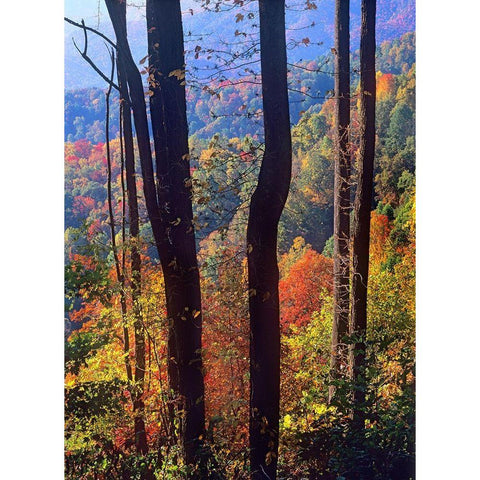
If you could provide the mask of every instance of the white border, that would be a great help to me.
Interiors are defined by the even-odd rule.
[[[2,384],[2,478],[28,479],[35,478],[62,479],[63,475],[63,89],[63,6],[60,1],[42,2],[28,0],[20,3],[8,2],[2,5],[0,40],[2,47],[2,74],[0,78],[3,111],[2,134],[2,185],[0,191],[2,209],[0,243],[2,280],[0,291]],[[418,445],[417,477],[421,480],[477,477],[478,433],[480,429],[477,339],[479,335],[478,278],[480,267],[478,232],[478,182],[480,166],[477,143],[479,127],[478,68],[479,61],[476,34],[478,30],[480,5],[470,0],[454,2],[418,0],[418,100],[417,117],[418,149],[418,405],[417,413]]]
[[[0,477],[7,479],[44,479],[54,480],[63,478],[63,178],[63,3],[58,0],[43,2],[30,0],[21,2],[6,2],[1,6],[0,29],[1,61],[0,90],[2,97],[2,166],[0,198],[2,212],[0,221],[1,283],[0,294],[2,389],[2,421]]]
[[[480,428],[478,373],[478,346],[480,311],[478,306],[480,261],[478,233],[478,208],[480,161],[477,145],[479,127],[478,114],[480,107],[478,93],[478,34],[480,4],[465,0],[454,2],[417,0],[417,7],[417,87],[417,183],[418,187],[417,210],[418,239],[417,342],[418,349],[417,426],[417,479],[422,480],[442,480],[479,478],[478,455],[478,435]]]

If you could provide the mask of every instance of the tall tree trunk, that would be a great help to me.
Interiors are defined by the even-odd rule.
[[[154,173],[146,104],[142,79],[139,71],[132,56],[127,37],[126,20],[126,2],[122,0],[105,0],[111,21],[115,32],[119,63],[125,74],[129,96],[130,104],[132,110],[143,181],[143,187],[148,216],[150,221],[155,242],[161,258],[167,240],[161,221],[158,204]]]
[[[121,0],[105,0],[117,39],[117,45],[126,74],[138,143],[147,209],[164,274],[167,311],[170,323],[169,340],[170,359],[169,372],[171,386],[178,394],[180,402],[179,411],[183,411],[181,437],[186,464],[193,466],[188,477],[201,479],[210,477],[207,466],[210,456],[206,454],[203,443],[205,435],[205,413],[203,373],[201,351],[202,318],[200,286],[193,223],[184,76],[183,35],[179,0],[152,1],[147,3],[150,33],[155,32],[155,37],[149,36],[150,49],[154,47],[159,54],[151,56],[150,65],[156,81],[150,80],[150,92],[160,100],[151,106],[152,129],[154,136],[157,166],[157,184],[155,183],[144,92],[141,77],[132,57],[128,42],[125,21],[125,2]]]
[[[157,192],[155,184],[152,153],[150,145],[150,137],[144,91],[142,79],[131,53],[127,37],[126,18],[126,3],[121,0],[105,0],[116,37],[119,62],[119,68],[125,75],[127,93],[133,115],[143,182],[143,191],[148,215],[157,249],[163,266],[168,264],[166,252],[168,245],[165,224],[161,217],[158,205]],[[172,426],[175,419],[171,418]]]
[[[182,443],[186,462],[191,465],[200,464],[200,479],[206,476],[201,453],[205,428],[204,387],[201,350],[202,322],[200,282],[196,251],[191,194],[191,185],[185,91],[185,67],[182,20],[179,0],[147,0],[147,20],[149,51],[150,104],[155,150],[159,208],[166,230],[168,243],[162,263],[165,278],[167,299],[167,310],[170,323],[169,342],[170,363],[169,368],[172,387],[178,391],[180,403],[179,407],[183,414],[181,425]]]
[[[141,290],[141,261],[139,247],[139,217],[135,171],[135,161],[133,137],[130,105],[128,97],[128,90],[126,84],[126,76],[122,64],[118,63],[118,83],[120,91],[121,132],[124,148],[129,220],[129,239],[131,263],[131,289],[134,319],[135,355],[135,367],[133,397],[133,407],[135,418],[135,444],[137,453],[145,455],[148,451],[148,446],[145,427],[143,394],[144,390],[145,366],[145,335],[140,304]]]
[[[125,290],[125,281],[124,272],[121,267],[116,240],[114,211],[113,210],[112,183],[112,169],[109,132],[110,124],[110,97],[112,86],[110,82],[106,95],[106,122],[105,126],[107,169],[107,200],[109,216],[109,223],[112,249],[117,279],[120,285],[120,299],[123,329],[124,352],[126,373],[129,384],[132,382],[132,370],[130,360],[130,346],[129,333],[127,325],[127,304]],[[113,55],[112,58],[112,70],[111,79],[113,82],[114,64],[115,66]]]
[[[290,185],[292,154],[287,83],[287,67],[285,29],[285,1],[259,0],[262,84],[265,139],[265,149],[257,186],[251,200],[247,236],[250,330],[250,462],[252,479],[276,479],[278,451],[280,380],[280,343],[277,244],[278,223],[286,201]]]
[[[146,7],[148,42],[149,64],[150,108],[155,153],[158,203],[161,215],[162,223],[166,237],[176,218],[170,210],[169,203],[169,198],[171,187],[168,174],[169,166],[168,146],[163,95],[161,88],[160,63],[162,59],[159,48],[162,40],[162,32],[158,28],[157,10],[158,6],[156,2],[148,1]],[[179,376],[177,361],[177,353],[174,323],[170,314],[167,346],[168,352],[168,370],[169,386],[176,398],[180,395]],[[165,278],[167,292],[173,287],[170,280],[174,277],[175,261],[175,254],[172,242],[165,244],[162,266],[164,272],[169,271]],[[175,421],[175,404],[171,400],[168,405],[171,429],[174,435],[173,441],[176,442]],[[170,296],[167,294],[167,311],[171,312],[173,307],[169,302]],[[183,61],[180,69],[184,70]]]
[[[364,406],[365,402],[365,356],[367,324],[367,295],[369,264],[369,246],[371,205],[373,189],[373,176],[375,149],[375,106],[376,86],[375,63],[375,26],[376,0],[362,0],[362,16],[360,50],[360,110],[359,114],[360,130],[360,148],[357,168],[358,174],[358,180],[354,208],[353,233],[352,284],[351,334],[355,337],[351,357],[354,388],[353,397],[353,424],[359,431],[363,430],[365,422]]]
[[[341,380],[346,374],[348,365],[348,346],[344,338],[349,334],[350,284],[349,271],[350,213],[351,206],[350,197],[350,163],[349,140],[350,116],[350,48],[349,17],[349,0],[336,0],[335,7],[335,100],[336,132],[334,190],[334,317],[332,335],[331,380]],[[329,389],[329,403],[335,392],[335,386],[331,385]]]

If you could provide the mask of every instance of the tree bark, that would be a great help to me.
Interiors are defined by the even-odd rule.
[[[331,379],[338,380],[345,377],[348,365],[348,348],[345,338],[349,332],[349,315],[350,303],[349,288],[350,260],[349,253],[350,231],[350,163],[349,140],[350,116],[350,63],[349,0],[336,0],[335,9],[335,101],[336,131],[334,189],[334,315],[332,333]],[[335,394],[335,386],[331,385],[329,389],[329,403]]]
[[[105,0],[117,39],[117,46],[122,55],[129,88],[141,163],[147,209],[164,274],[167,311],[170,324],[169,333],[169,373],[171,386],[179,398],[178,411],[183,412],[181,424],[181,438],[185,462],[191,466],[189,478],[211,478],[207,466],[210,456],[206,454],[203,439],[205,435],[205,412],[203,371],[201,351],[202,319],[200,286],[193,221],[184,75],[183,33],[179,0],[147,1],[147,15],[149,27],[150,73],[151,116],[157,164],[155,184],[143,86],[140,74],[131,55],[123,20],[125,16],[125,3],[121,0]]]
[[[109,132],[110,124],[110,97],[112,86],[111,82],[106,93],[106,121],[105,126],[107,170],[107,199],[109,218],[109,222],[112,250],[117,280],[120,285],[120,301],[121,307],[123,336],[126,374],[129,385],[132,381],[132,370],[130,360],[130,346],[129,333],[127,325],[127,303],[125,291],[125,277],[120,263],[116,241],[115,222],[113,207],[112,184],[112,169]],[[112,55],[112,67],[111,80],[113,81],[114,68],[115,66],[114,58]]]
[[[251,200],[247,232],[249,304],[251,339],[250,344],[250,461],[252,479],[276,479],[278,452],[280,377],[280,343],[277,244],[278,223],[286,201],[290,185],[292,154],[287,84],[287,67],[285,29],[285,2],[260,0],[260,34],[265,147],[257,186]]]
[[[353,233],[351,330],[354,340],[351,357],[354,388],[353,395],[353,424],[359,431],[363,430],[365,423],[365,380],[366,358],[365,354],[367,326],[367,296],[369,265],[369,247],[371,204],[373,189],[373,176],[375,149],[375,100],[376,92],[375,57],[375,26],[376,0],[362,0],[362,16],[360,50],[360,110],[359,114],[360,132],[360,145],[357,169],[358,179],[354,208]]]
[[[118,63],[118,81],[120,92],[121,131],[124,148],[129,221],[129,237],[131,268],[131,290],[134,320],[135,356],[135,367],[133,395],[133,407],[135,418],[135,444],[137,453],[144,455],[149,452],[145,428],[143,395],[144,391],[145,365],[145,335],[140,304],[141,290],[141,260],[139,248],[139,217],[135,171],[135,161],[131,114],[128,98],[128,90],[126,86],[126,77],[122,64]]]
[[[133,59],[128,42],[126,26],[126,2],[122,0],[105,0],[106,4],[116,37],[119,62],[125,73],[128,88],[130,104],[132,109],[142,173],[144,194],[148,214],[156,244],[161,246],[167,241],[162,233],[155,183],[154,174],[146,105],[142,80],[140,73]]]
[[[170,323],[169,340],[169,369],[172,387],[179,393],[180,410],[184,412],[181,424],[182,444],[187,464],[199,466],[200,478],[206,478],[207,472],[202,453],[203,439],[205,435],[205,414],[203,369],[201,352],[202,318],[200,283],[196,251],[191,194],[191,184],[185,90],[185,67],[182,20],[179,0],[148,0],[147,5],[147,21],[149,50],[150,106],[155,152],[159,207],[168,239],[166,255],[162,262],[166,285],[168,314]]]

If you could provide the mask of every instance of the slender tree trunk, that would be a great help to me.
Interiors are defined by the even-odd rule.
[[[350,63],[349,0],[336,0],[335,9],[335,100],[336,132],[334,190],[334,317],[332,335],[331,380],[342,379],[346,375],[348,364],[348,346],[343,338],[349,334],[349,311],[350,307],[349,288],[349,270],[350,258],[349,253],[350,231],[350,163],[349,140],[350,114]],[[331,385],[329,389],[329,403],[335,392],[335,386]]]
[[[126,3],[121,0],[105,0],[116,36],[120,70],[124,71],[126,87],[134,121],[143,181],[143,189],[148,215],[159,256],[163,266],[168,264],[167,256],[168,242],[165,223],[161,216],[158,205],[157,192],[155,184],[152,153],[150,145],[150,137],[144,91],[142,79],[131,53],[127,38],[126,19]],[[171,428],[174,424],[174,419],[171,414]],[[169,369],[170,380],[172,384],[172,373]]]
[[[277,248],[278,223],[287,198],[290,184],[292,156],[287,81],[285,26],[285,1],[259,0],[260,36],[265,142],[265,149],[257,186],[251,200],[247,232],[249,303],[251,337],[250,342],[250,460],[252,479],[276,479],[278,451],[280,379],[280,344]]]
[[[129,219],[129,238],[131,262],[131,289],[134,320],[135,354],[135,367],[133,397],[133,406],[135,418],[135,442],[137,453],[145,455],[148,451],[148,446],[145,427],[143,394],[144,390],[145,366],[145,335],[140,304],[141,290],[141,261],[139,249],[139,217],[135,171],[135,161],[131,114],[128,98],[128,91],[126,87],[126,76],[122,66],[118,64],[118,81],[120,93],[121,130],[124,149]]]
[[[105,0],[109,14],[116,36],[119,62],[125,73],[134,122],[143,180],[143,186],[147,210],[156,244],[162,246],[166,241],[162,232],[156,192],[153,165],[146,106],[142,79],[131,53],[127,38],[126,21],[126,2],[122,0]]]
[[[124,273],[121,267],[116,243],[115,222],[113,207],[112,188],[112,170],[110,146],[110,138],[109,133],[110,123],[109,119],[110,115],[110,97],[112,86],[110,83],[106,95],[106,124],[105,128],[106,144],[107,170],[107,198],[109,217],[109,221],[112,249],[117,279],[120,285],[120,299],[123,328],[125,363],[127,378],[130,385],[132,381],[132,371],[129,354],[130,346],[129,333],[127,325],[127,304],[125,292],[125,280]],[[112,56],[112,73],[111,77],[113,81],[114,64],[114,60]]]
[[[367,295],[369,264],[369,247],[371,204],[373,189],[373,177],[375,146],[375,106],[376,86],[375,63],[375,26],[376,0],[362,0],[362,15],[360,53],[361,70],[360,75],[360,110],[359,114],[360,130],[360,148],[357,168],[358,174],[358,182],[354,207],[353,234],[351,334],[355,337],[351,356],[354,387],[353,398],[353,424],[359,431],[363,430],[365,422],[364,406],[365,402],[365,357],[367,322]]]

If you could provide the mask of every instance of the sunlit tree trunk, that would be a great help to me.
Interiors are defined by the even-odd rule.
[[[354,388],[353,397],[353,426],[361,431],[364,427],[365,421],[364,405],[365,401],[365,357],[367,322],[367,295],[369,264],[369,247],[371,204],[373,189],[373,177],[375,146],[375,106],[376,86],[375,63],[375,26],[376,4],[375,0],[362,0],[362,14],[360,56],[360,110],[359,114],[360,132],[360,146],[357,166],[358,180],[354,208],[353,231],[352,282],[352,292],[351,333],[355,338],[352,350],[352,367]]]
[[[350,67],[349,0],[336,0],[335,9],[335,114],[336,120],[334,193],[334,317],[332,334],[331,378],[334,380],[343,378],[347,372],[348,360],[348,346],[345,339],[349,332],[349,311],[350,307],[349,284],[350,261],[349,252],[350,230],[350,163],[349,140],[350,114]],[[329,390],[329,402],[335,393],[335,387],[331,386]]]
[[[287,83],[287,68],[285,30],[285,1],[259,1],[260,34],[265,147],[257,186],[251,200],[247,232],[249,303],[251,337],[250,346],[250,457],[251,479],[276,479],[279,426],[280,359],[279,295],[278,290],[279,273],[277,261],[277,243],[278,223],[286,201],[290,185],[292,154]]]

